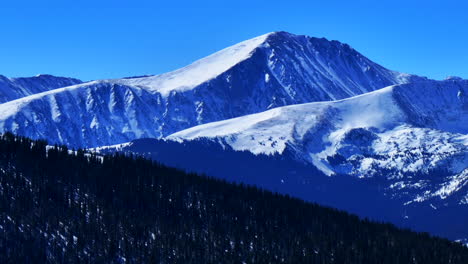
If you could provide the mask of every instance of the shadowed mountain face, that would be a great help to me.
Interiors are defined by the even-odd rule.
[[[347,45],[340,42],[295,35],[283,32],[276,32],[245,41],[202,59],[186,67],[173,72],[155,76],[96,81],[68,87],[35,95],[2,105],[0,117],[0,131],[10,131],[33,138],[45,138],[55,143],[63,143],[75,147],[93,147],[120,143],[143,137],[154,137],[159,138],[193,126],[259,112],[275,107],[308,102],[342,99],[372,91],[389,85],[424,80],[425,78],[390,71],[371,61]]]

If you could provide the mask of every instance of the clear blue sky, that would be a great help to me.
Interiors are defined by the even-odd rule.
[[[343,1],[325,0],[317,1],[271,0],[267,1],[243,0],[230,1],[200,0],[185,1],[99,0],[14,0],[0,5],[0,74],[12,77],[34,75],[41,73],[75,77],[85,80],[163,73],[183,66],[223,48],[249,38],[269,32],[283,30],[293,33],[335,39],[349,44],[371,59],[390,69],[441,79],[454,74],[468,79],[468,1],[439,0],[373,1]]]

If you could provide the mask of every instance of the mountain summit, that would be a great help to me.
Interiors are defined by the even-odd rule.
[[[76,147],[91,147],[121,143],[144,137],[160,138],[173,133],[193,126],[259,112],[275,107],[310,102],[341,99],[369,92],[389,85],[421,81],[426,78],[391,71],[371,61],[347,45],[336,41],[295,35],[284,32],[275,32],[245,41],[225,49],[181,69],[168,73],[154,76],[95,81],[44,92],[0,105],[0,131],[10,131],[33,138],[46,138],[54,143],[61,143]]]
[[[262,72],[257,78],[264,78],[264,82],[275,87],[278,91],[283,90],[281,94],[285,100],[298,101],[302,98],[303,102],[337,100],[378,89],[396,83],[404,83],[418,79],[418,77],[387,70],[381,66],[371,61],[347,45],[339,42],[305,36],[294,35],[286,32],[273,32],[248,40],[227,48],[195,62],[188,66],[172,72],[160,75],[140,78],[119,80],[120,84],[144,86],[165,96],[174,93],[195,89],[205,82],[216,79],[222,75],[227,83],[231,83],[229,87],[233,88],[242,89],[243,85],[235,82],[235,77],[241,75],[250,79],[252,74],[244,71],[255,68],[257,72]],[[250,63],[249,67],[240,69],[243,72],[236,72],[237,68]]]

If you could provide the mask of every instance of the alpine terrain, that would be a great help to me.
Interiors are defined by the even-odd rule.
[[[428,231],[454,239],[468,239],[466,224],[468,220],[468,106],[463,94],[468,88],[468,80],[448,80],[444,81],[430,81],[390,86],[376,91],[338,101],[310,103],[276,108],[264,112],[198,126],[167,136],[164,142],[140,140],[99,150],[105,152],[111,150],[137,153],[147,155],[168,165],[219,177],[246,182],[313,201],[317,201],[373,218],[390,221],[422,231]],[[248,159],[257,160],[249,165],[258,167],[246,178],[234,174],[245,174],[241,171],[230,172],[241,163],[246,163]],[[222,153],[231,151],[253,153],[249,158]],[[200,154],[204,155],[203,159],[217,161],[212,164],[200,162]],[[276,164],[262,162],[261,156],[268,157]],[[182,148],[177,149],[173,144],[181,144]],[[171,152],[177,152],[172,156],[166,156]],[[362,198],[354,201],[354,195]],[[248,172],[254,169],[244,168]]]
[[[34,139],[47,139],[50,145],[63,144],[71,148],[90,148],[102,152],[123,152],[141,155],[170,166],[219,178],[251,185],[331,206],[371,218],[461,241],[468,241],[468,80],[452,77],[439,81],[389,70],[373,62],[346,44],[325,39],[291,34],[286,32],[273,32],[234,45],[172,72],[157,75],[93,81],[82,83],[78,80],[42,75],[30,78],[0,78],[0,132],[9,132]]]
[[[75,147],[93,147],[116,144],[144,137],[160,138],[193,126],[259,112],[276,107],[301,103],[342,99],[376,90],[391,85],[424,80],[426,78],[391,71],[371,61],[347,45],[336,41],[295,35],[284,32],[275,32],[242,42],[195,62],[187,67],[168,73],[154,76],[94,81],[35,94],[0,106],[0,131],[9,131],[33,138],[45,138],[54,143],[60,143]]]

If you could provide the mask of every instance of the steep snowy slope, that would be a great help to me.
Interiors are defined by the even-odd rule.
[[[287,149],[295,154],[295,159],[314,165],[324,173],[331,176],[340,174],[353,175],[360,178],[377,177],[384,177],[389,180],[390,189],[417,189],[411,192],[399,191],[396,195],[407,195],[406,202],[422,201],[436,196],[441,199],[459,194],[456,203],[466,204],[468,178],[465,176],[468,165],[468,105],[461,95],[468,90],[468,81],[450,81],[432,81],[391,86],[380,90],[340,101],[312,103],[282,107],[260,113],[198,126],[170,135],[167,139],[181,142],[204,138],[223,145],[228,145],[235,150],[246,150],[256,154],[281,154]],[[438,175],[435,179],[420,177],[424,175]]]
[[[340,42],[295,35],[284,32],[276,32],[245,41],[200,60],[180,70],[155,76],[96,81],[38,94],[5,104],[0,107],[0,131],[11,131],[34,138],[46,138],[53,143],[65,143],[75,147],[90,147],[120,143],[143,137],[162,137],[192,126],[260,112],[274,107],[308,102],[341,99],[375,90],[393,84],[424,81],[425,78],[403,74],[388,70],[372,62],[347,45]]]
[[[82,83],[77,79],[61,77],[58,77],[50,75],[41,75],[43,74],[33,77],[9,78],[0,75],[0,103],[2,103],[13,100],[23,97],[42,92],[52,90],[58,88]]]

